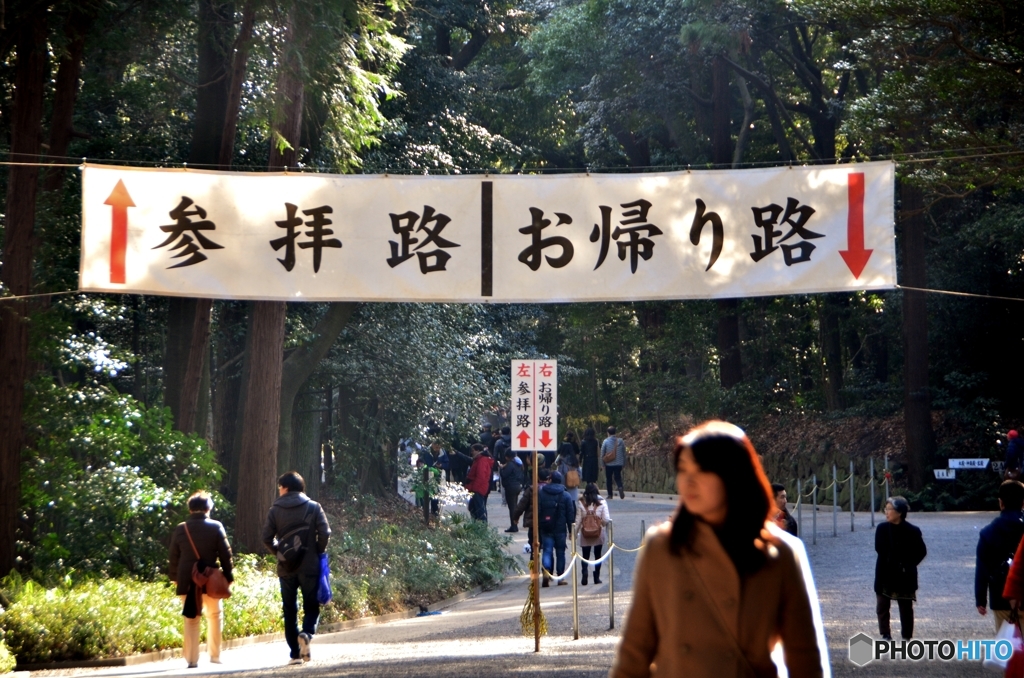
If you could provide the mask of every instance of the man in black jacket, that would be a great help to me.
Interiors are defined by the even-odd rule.
[[[566,537],[571,525],[575,522],[575,504],[563,484],[563,476],[557,472],[551,472],[551,482],[538,489],[539,534],[542,550],[542,564],[547,571],[557,576],[563,574],[565,567]],[[544,576],[541,587],[549,587],[549,578]],[[563,579],[558,582],[559,585],[568,585],[568,580]]]
[[[1024,484],[1016,480],[1005,480],[998,490],[1000,515],[981,530],[977,547],[975,586],[976,603],[979,614],[985,616],[989,601],[997,631],[1002,623],[1008,620],[1011,606],[1002,595],[1010,565],[1024,533]]]
[[[504,491],[505,502],[509,510],[510,521],[511,525],[505,532],[512,533],[519,531],[517,521],[514,516],[519,498],[525,479],[524,465],[514,451],[510,449],[505,452],[504,464],[500,471],[501,484]]]
[[[293,471],[284,474],[278,479],[279,496],[270,509],[262,534],[264,544],[278,559],[277,571],[280,583],[286,640],[291,651],[289,664],[299,664],[310,661],[309,646],[316,631],[319,618],[320,607],[317,595],[320,575],[320,554],[325,552],[331,532],[323,507],[304,494],[305,484],[301,475]],[[297,536],[306,547],[297,563],[289,563],[284,556]],[[303,609],[302,632],[298,630],[297,620],[298,608],[297,596],[300,589],[302,593]]]

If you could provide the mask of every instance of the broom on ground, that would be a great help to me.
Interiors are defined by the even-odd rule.
[[[520,622],[523,635],[528,636],[534,636],[534,623],[539,623],[540,635],[546,635],[548,630],[546,619],[542,611],[536,608],[534,592],[535,591],[536,581],[531,581],[529,586],[527,599],[520,616]]]

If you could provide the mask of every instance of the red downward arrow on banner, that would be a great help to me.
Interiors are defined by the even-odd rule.
[[[549,430],[545,429],[542,433],[540,437],[540,441],[542,446],[546,448],[552,440]]]
[[[125,284],[125,265],[127,242],[127,208],[135,206],[122,181],[120,179],[104,204],[112,206],[112,217],[110,251],[110,283]]]
[[[520,448],[526,448],[528,442],[530,438],[529,434],[526,433],[526,431],[522,431],[518,434],[519,444]]]
[[[850,173],[848,177],[848,240],[847,249],[839,252],[843,258],[854,277],[858,280],[874,250],[865,249],[863,207],[864,209],[865,177],[864,173]]]

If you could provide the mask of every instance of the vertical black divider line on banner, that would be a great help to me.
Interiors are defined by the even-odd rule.
[[[493,182],[486,181],[481,183],[481,295],[485,297],[493,297]]]

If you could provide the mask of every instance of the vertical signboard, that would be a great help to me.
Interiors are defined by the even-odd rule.
[[[558,446],[557,435],[557,360],[513,360],[511,364],[511,427],[513,451],[556,451]]]

